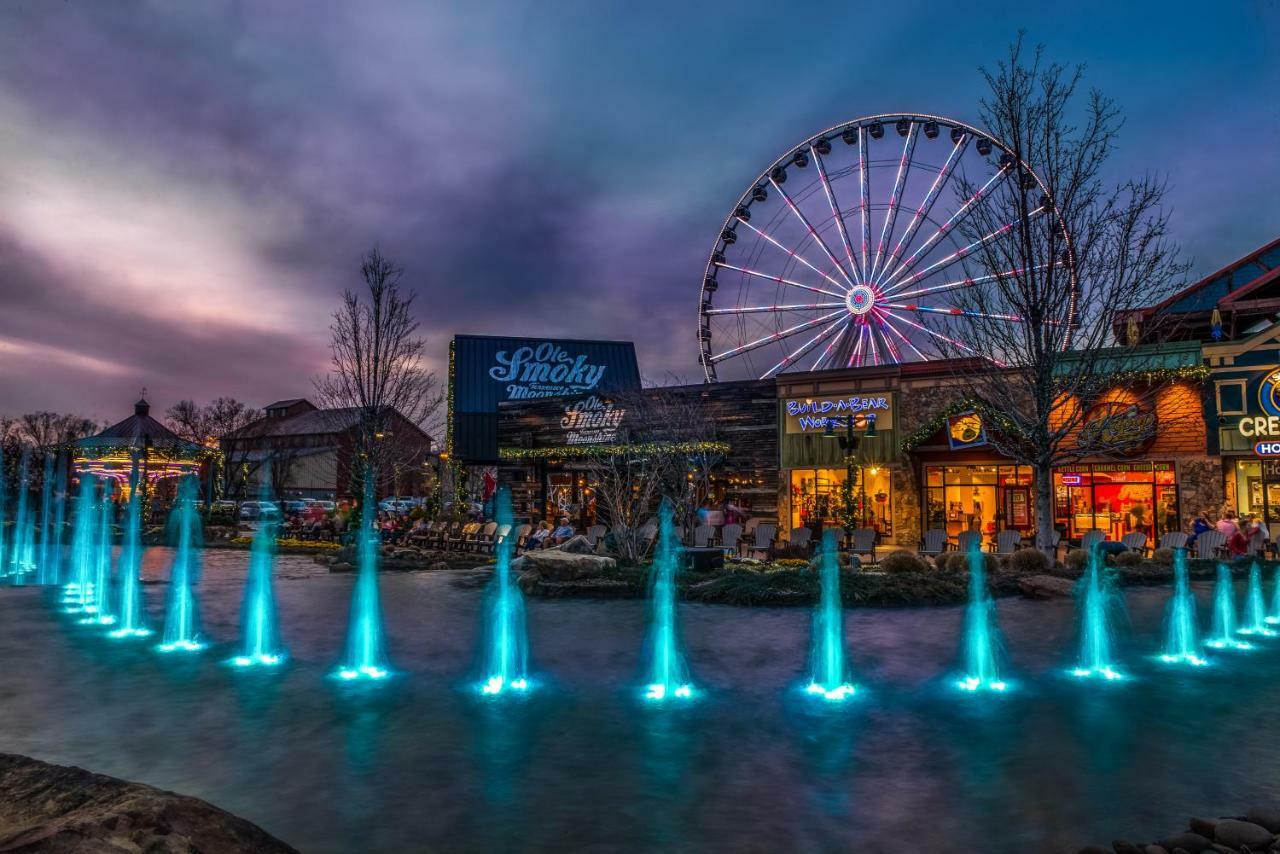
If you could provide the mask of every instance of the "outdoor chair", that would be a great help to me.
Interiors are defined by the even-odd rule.
[[[1195,546],[1196,557],[1200,559],[1212,559],[1225,550],[1226,537],[1222,532],[1215,530],[1209,530],[1201,533],[1196,537]]]
[[[934,529],[926,530],[923,535],[922,546],[919,552],[921,556],[930,557],[936,557],[949,549],[950,546],[945,529]]]
[[[765,560],[771,555],[776,534],[777,526],[770,523],[759,522],[755,527],[752,537],[752,544],[749,550],[749,554],[763,553]]]
[[[496,552],[499,545],[504,544],[509,537],[513,526],[509,524],[502,524],[497,527],[490,545],[490,550]]]
[[[1158,548],[1165,549],[1172,549],[1185,548],[1189,536],[1184,532],[1176,532],[1168,532],[1162,535],[1158,543]]]
[[[463,523],[459,521],[456,521],[451,523],[447,522],[445,524],[432,539],[432,544],[437,548],[442,549],[446,548],[450,538],[459,536]]]
[[[807,557],[809,552],[813,533],[812,529],[806,526],[802,526],[791,529],[789,540],[790,547],[800,551],[802,556]]]
[[[1268,543],[1266,530],[1260,526],[1254,529],[1253,533],[1249,538],[1247,542],[1247,556],[1255,557],[1261,554],[1266,550]]]
[[[585,536],[590,546],[595,549],[607,532],[606,526],[600,524],[596,524],[589,527],[586,532]]]
[[[1105,532],[1098,529],[1092,529],[1081,536],[1081,549],[1090,554],[1105,538]]]
[[[1122,536],[1121,543],[1130,550],[1141,553],[1145,552],[1147,544],[1147,535],[1140,531],[1133,531]]]
[[[966,530],[960,532],[957,536],[957,550],[966,553],[976,546],[977,548],[981,548],[981,543],[982,535],[980,531],[972,530]]]
[[[995,554],[1000,555],[1011,555],[1021,547],[1022,539],[1022,535],[1021,531],[1012,529],[998,531],[995,544]]]
[[[867,555],[870,563],[875,563],[875,547],[876,533],[874,529],[868,528],[853,529],[851,537],[852,541],[851,553],[858,556]]]
[[[446,539],[446,547],[451,549],[456,547],[460,550],[464,549],[470,541],[474,538],[480,527],[480,523],[476,522],[472,522],[464,525],[454,534],[450,536]]]
[[[696,548],[707,548],[710,544],[715,532],[713,527],[709,525],[704,524],[696,526],[693,533],[693,546]]]
[[[517,552],[523,549],[527,542],[528,537],[532,530],[532,525],[525,523],[517,527],[515,531],[515,549]]]
[[[735,523],[724,525],[720,532],[720,543],[723,549],[731,549],[736,553],[738,552],[739,542],[743,534],[743,529],[741,525]]]
[[[473,534],[472,538],[466,544],[469,549],[477,551],[486,550],[492,547],[497,528],[497,523],[492,521],[487,523],[481,528]]]

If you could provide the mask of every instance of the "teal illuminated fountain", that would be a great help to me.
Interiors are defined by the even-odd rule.
[[[650,572],[651,580],[651,610],[646,647],[648,658],[648,674],[644,697],[652,701],[662,701],[674,698],[689,698],[694,694],[680,641],[676,601],[676,578],[681,557],[679,544],[675,537],[671,505],[664,499],[659,514],[659,531],[658,542]]]
[[[46,453],[44,457],[41,481],[41,496],[39,520],[39,541],[37,567],[39,584],[49,584],[49,572],[52,550],[50,541],[53,486],[53,455]]]
[[[122,547],[117,570],[119,592],[118,627],[109,633],[112,638],[145,637],[153,634],[147,624],[140,577],[143,549],[141,541],[141,512],[142,502],[135,472],[128,502]]]
[[[357,578],[353,591],[344,658],[335,675],[340,679],[347,681],[364,679],[375,680],[386,678],[390,672],[384,649],[384,641],[377,572],[379,554],[380,536],[374,525],[374,491],[371,471],[365,472],[360,524],[356,532],[357,558]]]
[[[1278,632],[1268,627],[1266,605],[1262,587],[1261,570],[1257,562],[1253,562],[1250,570],[1242,624],[1237,634],[1248,636],[1275,637]]]
[[[7,578],[9,566],[9,552],[6,546],[7,482],[5,470],[5,458],[3,442],[0,442],[0,579]]]
[[[286,652],[281,643],[278,630],[273,578],[276,548],[277,526],[273,520],[262,519],[252,542],[241,612],[241,650],[230,662],[237,667],[274,666],[281,664],[286,659]]]
[[[1076,594],[1080,613],[1080,659],[1077,667],[1070,671],[1072,675],[1081,678],[1100,678],[1114,682],[1124,678],[1114,658],[1111,617],[1118,604],[1113,582],[1105,570],[1101,551],[1095,547],[1089,556],[1085,575],[1077,586]]]
[[[512,577],[510,566],[513,543],[511,535],[506,535],[497,545],[497,556],[493,577],[488,587],[484,609],[484,680],[481,686],[482,694],[497,695],[510,691],[523,692],[529,688],[528,669],[528,644],[524,602],[521,592]],[[510,492],[504,487],[496,494],[496,519],[500,530],[510,531],[514,523]]]
[[[95,549],[94,576],[92,595],[85,609],[89,616],[80,622],[102,625],[113,625],[116,621],[112,599],[111,571],[112,567],[112,542],[114,507],[110,497],[111,482],[104,480],[102,497],[98,506],[99,520],[96,530],[97,542]]]
[[[200,635],[200,623],[198,605],[195,589],[199,582],[201,521],[195,505],[198,493],[197,479],[193,474],[181,478],[176,502],[170,513],[169,527],[171,540],[175,542],[175,550],[166,602],[166,612],[162,640],[157,649],[162,652],[191,652],[203,649],[205,645]]]
[[[1267,623],[1273,625],[1280,624],[1280,567],[1278,567],[1273,577],[1273,591],[1270,614],[1266,618]]]
[[[34,573],[36,567],[35,558],[35,522],[29,497],[30,493],[30,449],[24,445],[21,455],[17,482],[18,494],[13,535],[12,556],[10,567],[11,581],[17,585],[23,584],[27,575]]]
[[[70,613],[84,612],[92,603],[94,578],[96,571],[98,538],[97,531],[99,520],[96,498],[96,478],[83,473],[79,480],[79,488],[76,500],[70,560],[70,579],[64,590],[64,603]]]
[[[1236,637],[1238,629],[1233,583],[1230,568],[1224,563],[1219,563],[1214,591],[1213,618],[1212,636],[1204,642],[1206,646],[1216,649],[1224,649],[1247,650],[1252,648],[1251,644]]]
[[[1008,689],[1008,683],[1000,677],[1000,660],[1002,653],[1001,635],[998,626],[995,603],[988,588],[985,561],[978,538],[974,538],[968,554],[969,572],[969,601],[965,612],[962,645],[964,672],[956,687],[969,692],[988,691],[1002,692]]]
[[[1166,640],[1160,660],[1166,663],[1205,666],[1209,662],[1203,657],[1199,635],[1196,600],[1190,586],[1187,562],[1187,549],[1181,548],[1175,550],[1174,563],[1174,588],[1166,608],[1165,623]]]
[[[63,540],[67,499],[67,468],[65,459],[59,454],[55,462],[56,468],[53,499],[53,516],[47,560],[47,565],[42,563],[42,583],[56,586],[61,583],[61,570],[63,563]]]
[[[808,693],[830,701],[841,701],[855,694],[856,688],[849,679],[845,661],[843,607],[841,598],[839,556],[835,531],[829,528],[824,534],[819,562],[820,597],[814,612],[810,660],[811,679],[805,689]]]

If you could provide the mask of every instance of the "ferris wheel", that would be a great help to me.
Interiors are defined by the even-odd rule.
[[[1039,176],[993,135],[955,119],[921,114],[884,114],[855,119],[810,137],[766,168],[738,199],[717,235],[704,275],[699,308],[700,357],[707,380],[773,376],[782,372],[891,364],[955,356],[982,356],[973,325],[1021,322],[1015,308],[1002,304],[1000,282],[1022,271],[969,271],[964,259],[996,249],[1015,233],[1013,222],[978,234],[972,224],[997,222],[1011,192],[1034,192],[1039,200],[1029,216],[1047,219],[1070,246],[1064,223]],[[1076,307],[1074,272],[1069,269],[1071,297],[1049,323],[1066,324],[1061,346],[1067,346]]]

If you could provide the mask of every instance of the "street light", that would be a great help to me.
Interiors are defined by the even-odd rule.
[[[877,438],[875,423],[876,418],[874,413],[865,413],[866,426],[861,436],[855,435],[854,428],[855,416],[851,414],[844,416],[844,435],[838,435],[835,431],[834,426],[837,419],[828,417],[824,426],[823,439],[839,439],[846,466],[846,479],[842,490],[848,498],[845,503],[844,512],[844,525],[846,548],[851,548],[852,526],[852,512],[851,503],[854,463],[855,459],[854,455],[862,438]]]

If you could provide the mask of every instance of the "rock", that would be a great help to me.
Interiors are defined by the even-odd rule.
[[[1212,840],[1198,833],[1188,831],[1172,835],[1160,840],[1159,844],[1170,851],[1181,849],[1191,854],[1199,854],[1207,849],[1212,848]]]
[[[59,766],[12,754],[0,754],[0,851],[36,851],[54,854],[120,854],[143,851],[153,854],[228,854],[249,851],[271,854],[297,854],[296,850],[253,824],[201,800],[94,773],[75,767]]]
[[[335,561],[329,565],[329,571],[332,573],[347,573],[354,572],[355,568],[353,564],[342,561]]]
[[[1192,817],[1189,821],[1189,827],[1190,831],[1210,839],[1214,839],[1217,819],[1208,819],[1196,817]]]
[[[1152,843],[1146,846],[1143,850],[1146,854],[1170,854],[1170,851],[1161,845]]]
[[[446,561],[438,560],[431,563],[427,568],[432,571],[445,570],[451,569],[449,565]]]
[[[1245,816],[1247,820],[1264,827],[1273,834],[1280,834],[1280,808],[1272,807],[1254,807],[1249,809]]]
[[[576,554],[594,554],[595,550],[584,535],[576,535],[560,545],[554,547],[549,551],[561,551]]]
[[[1215,841],[1224,845],[1234,848],[1240,848],[1247,845],[1252,851],[1262,851],[1268,848],[1273,840],[1273,834],[1266,828],[1252,822],[1235,819],[1225,819],[1218,822],[1215,827]]]
[[[1071,580],[1049,575],[1033,575],[1020,578],[1017,581],[1019,592],[1027,598],[1037,599],[1071,598],[1074,584]]]
[[[520,556],[510,560],[509,568],[512,572],[516,572],[518,573],[524,571],[525,567],[524,556]]]
[[[522,572],[519,576],[517,582],[522,592],[528,594],[533,592],[542,580],[542,574],[534,570]]]
[[[1081,848],[1076,854],[1112,854],[1111,849],[1102,846],[1092,845]]]
[[[1123,840],[1113,840],[1112,847],[1115,854],[1144,854],[1143,849],[1136,844]]]
[[[566,581],[596,576],[616,567],[616,561],[612,558],[587,554],[580,554],[554,549],[526,552],[523,566],[528,570],[537,570],[547,581]]]

